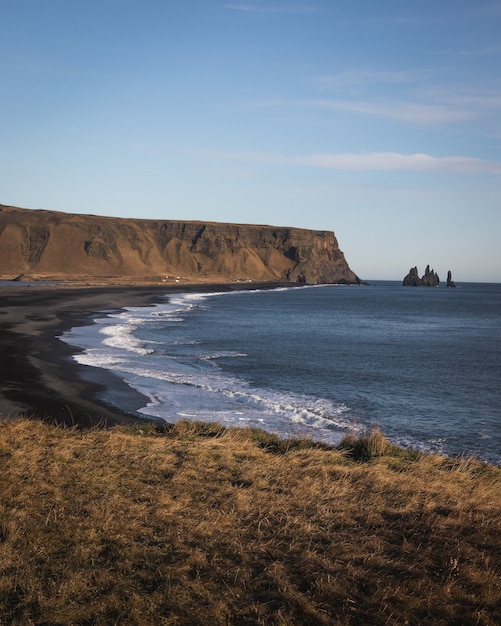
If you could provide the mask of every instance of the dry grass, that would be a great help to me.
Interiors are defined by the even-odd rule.
[[[180,423],[173,427],[79,431],[64,429],[33,421],[17,420],[0,424],[0,624],[74,625],[228,625],[415,624],[498,625],[501,621],[501,469],[468,460],[459,461],[404,452],[383,442],[380,434],[368,434],[360,455],[357,440],[345,441],[340,451],[303,440],[282,441],[259,430],[226,430],[218,425]]]

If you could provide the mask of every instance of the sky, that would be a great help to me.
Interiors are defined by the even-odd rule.
[[[456,282],[501,282],[501,1],[489,0],[351,0],[0,0],[0,203],[28,208],[124,217],[262,224],[334,231],[352,270],[364,280],[400,280],[416,265],[421,275],[428,263],[444,281],[450,269]]]

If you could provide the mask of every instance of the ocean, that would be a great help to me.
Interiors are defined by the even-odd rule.
[[[179,419],[217,421],[225,425],[258,427],[287,436],[307,436],[336,445],[347,431],[378,427],[397,445],[448,455],[471,455],[501,465],[501,284],[464,283],[455,288],[402,287],[400,282],[375,281],[367,286],[324,286],[203,294],[189,293],[166,296],[164,303],[96,315],[90,325],[71,329],[60,338],[82,350],[73,357],[82,364],[111,371],[147,398],[139,414],[171,422]],[[125,410],[112,389],[102,397]]]

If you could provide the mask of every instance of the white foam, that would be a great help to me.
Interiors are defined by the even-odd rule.
[[[134,372],[134,378],[127,377],[129,384],[150,398],[149,404],[140,411],[144,414],[168,420],[174,418],[184,418],[217,420],[227,425],[235,424],[235,420],[264,424],[277,431],[304,431],[311,435],[316,431],[330,431],[328,438],[333,439],[333,431],[344,430],[351,425],[353,417],[345,405],[336,405],[329,401],[288,393],[283,393],[257,388],[252,388],[240,379],[223,376],[218,372],[214,374],[175,371],[161,372],[141,369]],[[153,388],[152,381],[163,381],[166,385]]]
[[[117,314],[110,314],[105,317],[96,319],[94,323],[101,327],[99,333],[107,337],[101,342],[105,346],[131,352],[143,356],[154,353],[147,345],[153,345],[158,342],[140,340],[133,334],[143,325],[160,318],[165,322],[181,323],[186,319],[182,316],[195,308],[199,308],[201,301],[212,294],[181,294],[175,297],[171,297],[166,303],[158,303],[149,307],[129,307]],[[64,333],[61,338],[65,341],[74,345],[80,345],[86,333],[80,329],[72,329]],[[88,364],[92,364],[92,356],[89,354]]]
[[[136,338],[133,333],[139,326],[130,321],[125,324],[119,324],[105,327],[100,330],[101,334],[106,335],[107,338],[103,340],[103,345],[128,351],[143,355],[151,354],[153,351],[144,347],[144,343]]]
[[[79,364],[113,370],[121,368],[123,364],[123,360],[118,357],[100,349],[87,349],[86,351],[74,355],[74,360]]]
[[[133,388],[148,397],[148,404],[139,411],[145,415],[172,421],[176,419],[190,419],[218,421],[226,425],[257,426],[287,435],[300,433],[330,441],[339,440],[341,431],[350,426],[353,416],[347,406],[326,400],[288,392],[281,392],[250,386],[245,380],[222,373],[217,361],[226,358],[247,358],[245,353],[229,350],[203,352],[203,344],[198,351],[199,342],[176,337],[170,341],[167,333],[166,341],[144,340],[138,338],[137,333],[146,324],[150,324],[181,323],[189,312],[200,308],[206,299],[220,294],[180,294],[163,303],[147,308],[130,308],[119,313],[96,319],[92,326],[65,333],[63,339],[85,349],[74,357],[79,363],[110,370],[118,374]],[[169,345],[178,348],[187,345],[187,354],[167,354]],[[158,355],[152,347],[156,345],[163,346]],[[240,292],[223,292],[228,295]]]
[[[240,357],[244,358],[248,356],[247,354],[234,351],[219,351],[221,352],[210,353],[212,354],[201,355],[197,358],[202,361],[208,361],[220,359],[225,358],[229,358]]]

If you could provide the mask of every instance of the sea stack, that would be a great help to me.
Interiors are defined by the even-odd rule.
[[[422,282],[418,274],[418,270],[417,267],[415,267],[410,269],[409,273],[405,277],[403,281],[403,286],[421,286]]]
[[[450,270],[449,269],[447,276],[447,287],[453,288],[456,287],[455,283],[452,279],[452,274]]]
[[[431,271],[429,265],[426,265],[425,273],[421,280],[423,286],[438,286],[440,281],[439,280],[439,276],[435,273],[433,269]]]
[[[440,282],[438,274],[437,275],[433,269],[430,270],[430,266],[427,264],[424,275],[420,278],[418,274],[418,270],[417,267],[411,268],[409,272],[405,277],[403,281],[403,286],[438,286]]]

